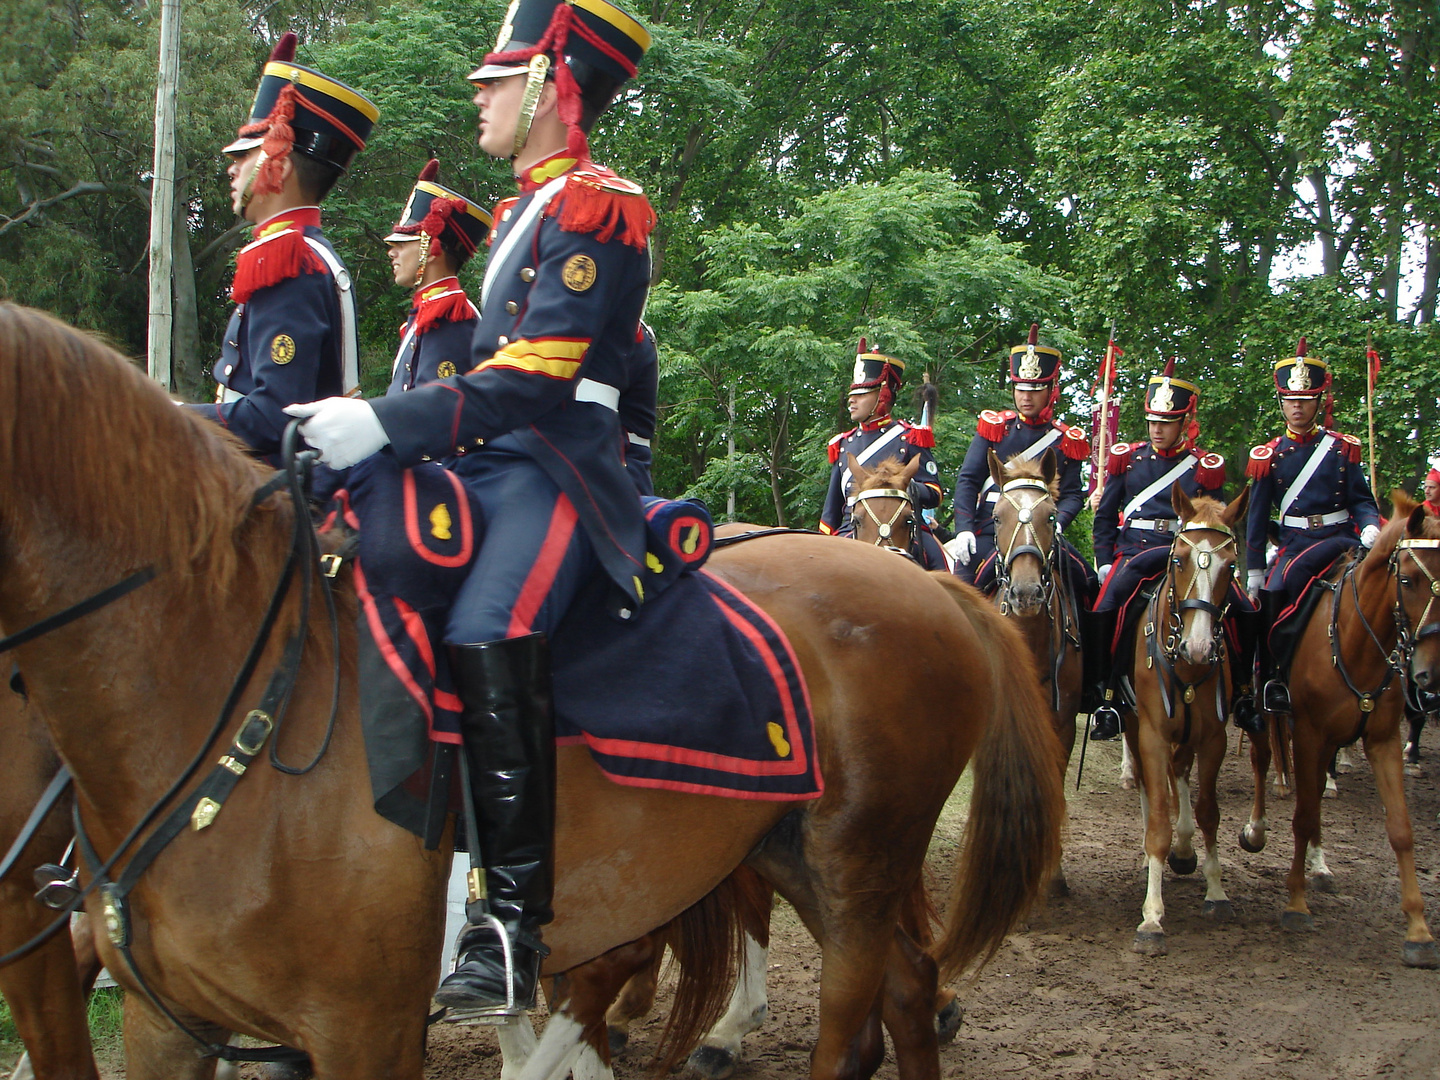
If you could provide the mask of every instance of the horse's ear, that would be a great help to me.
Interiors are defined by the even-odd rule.
[[[1424,533],[1426,512],[1423,506],[1416,505],[1410,515],[1406,527],[1407,535],[1413,537],[1421,537]]]
[[[907,486],[913,480],[923,462],[921,455],[916,455],[909,460],[902,468],[898,476],[900,482],[900,486]]]
[[[1251,485],[1247,482],[1239,494],[1226,508],[1222,514],[1222,520],[1227,526],[1234,527],[1245,515],[1248,508],[1251,491]]]
[[[1054,491],[1056,482],[1058,478],[1058,470],[1057,457],[1053,448],[1047,448],[1042,456],[1041,465],[1042,477],[1047,487]]]
[[[852,453],[847,451],[846,456],[848,468],[857,482],[860,481],[868,480],[871,474],[860,462],[856,456]]]
[[[1396,519],[1409,516],[1416,507],[1420,505],[1403,489],[1398,487],[1391,490],[1390,494],[1393,510],[1392,519]]]
[[[1172,506],[1181,522],[1188,522],[1194,515],[1193,503],[1182,487],[1181,482],[1177,480],[1172,486]]]
[[[1003,488],[1005,478],[1003,465],[992,447],[987,450],[987,457],[991,478],[997,488]]]

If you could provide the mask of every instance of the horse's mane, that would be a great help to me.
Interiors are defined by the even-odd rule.
[[[1188,521],[1203,525],[1212,525],[1225,528],[1222,516],[1227,507],[1225,503],[1212,497],[1206,496],[1196,496],[1190,499],[1194,512]]]
[[[1004,463],[1004,471],[1007,479],[1031,479],[1046,483],[1042,461],[1033,459],[1025,460],[1014,458]],[[1052,498],[1058,498],[1058,476],[1046,485]]]
[[[868,476],[860,481],[855,489],[856,492],[883,488],[894,488],[900,483],[901,475],[907,463],[901,461],[897,458],[887,458],[870,471]]]
[[[1423,504],[1418,503],[1401,489],[1395,489],[1391,494],[1394,515],[1382,528],[1381,533],[1366,561],[1375,560],[1377,565],[1387,564],[1399,541],[1407,535],[1408,521],[1415,508]],[[1428,512],[1421,517],[1421,537],[1440,539],[1440,519]]]
[[[72,329],[41,311],[0,302],[0,481],[6,488],[0,520],[13,521],[17,507],[36,507],[122,568],[135,569],[154,562],[224,593],[235,577],[240,559],[235,540],[250,515],[250,500],[266,471],[217,425],[181,409],[133,363],[95,337]]]

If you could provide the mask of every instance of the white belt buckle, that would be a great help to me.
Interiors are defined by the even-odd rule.
[[[1312,514],[1306,516],[1306,529],[1317,529],[1323,527],[1323,514]]]

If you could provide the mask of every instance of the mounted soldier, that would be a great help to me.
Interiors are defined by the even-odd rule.
[[[990,473],[987,454],[993,450],[1002,463],[1016,460],[1039,461],[1047,448],[1057,448],[1059,469],[1056,528],[1062,532],[1084,507],[1081,464],[1091,453],[1084,431],[1054,418],[1062,360],[1061,350],[1038,342],[1039,325],[1032,323],[1027,343],[1011,348],[1008,374],[1015,409],[999,412],[984,410],[978,418],[977,430],[957,476],[953,500],[955,537],[944,546],[956,563],[955,572],[966,581],[985,589],[993,585],[994,509],[1000,493]],[[1095,591],[1094,572],[1063,537],[1058,539],[1067,576],[1086,608]]]
[[[890,415],[894,401],[903,381],[905,366],[902,360],[868,349],[864,338],[860,339],[846,404],[850,417],[858,426],[832,437],[827,447],[832,470],[818,529],[827,535],[854,536],[854,477],[845,456],[852,453],[860,464],[872,469],[885,460],[894,459],[904,464],[917,457],[921,460],[916,477],[908,486],[908,494],[916,512],[939,507],[943,494],[933,456],[934,435],[930,427],[913,425]],[[925,568],[933,570],[949,569],[939,543],[927,527],[917,529],[917,539]]]
[[[432,158],[419,174],[399,221],[385,241],[397,285],[413,290],[412,308],[400,330],[400,344],[392,366],[392,378],[386,394],[400,393],[468,369],[474,331],[480,314],[459,283],[457,274],[488,238],[492,222],[491,214],[473,202],[437,182],[439,162]]]
[[[604,0],[586,0],[584,7],[554,0],[520,0],[512,5],[493,51],[469,78],[478,88],[481,149],[512,162],[520,194],[499,204],[468,372],[372,402],[333,399],[292,410],[305,417],[305,438],[338,468],[385,449],[402,467],[446,456],[485,517],[485,537],[451,610],[444,637],[463,707],[461,728],[478,820],[490,911],[504,928],[503,943],[488,923],[467,925],[459,943],[459,965],[437,992],[437,1002],[463,1012],[527,1007],[534,1001],[541,955],[540,927],[551,919],[554,806],[554,731],[548,641],[582,586],[601,573],[614,584],[617,615],[630,617],[644,598],[646,527],[635,483],[626,472],[619,400],[630,373],[650,276],[649,235],[657,219],[640,188],[589,160],[587,131],[635,71],[651,37],[633,18]]]
[[[222,424],[274,464],[286,423],[285,405],[359,392],[355,302],[349,273],[321,231],[320,204],[365,144],[379,113],[375,105],[353,88],[294,62],[296,36],[289,32],[280,39],[264,69],[248,123],[222,152],[229,156],[233,209],[255,225],[252,242],[240,250],[230,296],[236,303],[213,374],[218,385],[215,403],[185,406]]]
[[[1305,624],[1300,609],[1313,581],[1324,576],[1338,559],[1360,547],[1371,548],[1380,533],[1380,514],[1362,468],[1360,439],[1330,428],[1332,375],[1328,363],[1308,354],[1307,341],[1301,337],[1295,356],[1275,362],[1273,377],[1286,427],[1283,434],[1251,450],[1246,474],[1254,481],[1247,528],[1247,585],[1251,598],[1260,604],[1263,632],[1260,647],[1263,707],[1269,712],[1289,712],[1290,700],[1285,678],[1296,631]],[[1272,512],[1279,514],[1277,552],[1267,575],[1265,557]],[[1325,424],[1319,424],[1322,396],[1325,404]]]
[[[1163,576],[1179,522],[1171,495],[1176,483],[1191,498],[1205,496],[1224,502],[1225,462],[1221,455],[1207,453],[1197,445],[1199,386],[1174,377],[1175,360],[1170,359],[1160,374],[1150,376],[1144,402],[1149,439],[1143,442],[1120,442],[1110,448],[1105,465],[1108,478],[1093,523],[1094,553],[1103,588],[1095,605],[1096,634],[1108,642],[1115,639],[1116,620],[1145,585]],[[1236,590],[1232,591],[1230,616],[1238,643],[1232,674],[1235,690],[1231,705],[1238,725],[1255,734],[1260,730],[1250,688],[1253,671],[1257,616],[1248,600]],[[1095,713],[1091,739],[1111,739],[1120,733],[1119,713],[1115,705],[1117,668],[1111,660],[1121,652],[1103,648],[1092,671],[1103,703]]]

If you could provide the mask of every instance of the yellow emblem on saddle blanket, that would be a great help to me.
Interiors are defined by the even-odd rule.
[[[767,723],[767,734],[778,756],[783,758],[790,756],[792,747],[785,737],[782,726],[774,721]]]
[[[432,536],[439,540],[446,541],[452,539],[452,520],[446,504],[442,502],[436,505],[431,511],[429,515]]]

